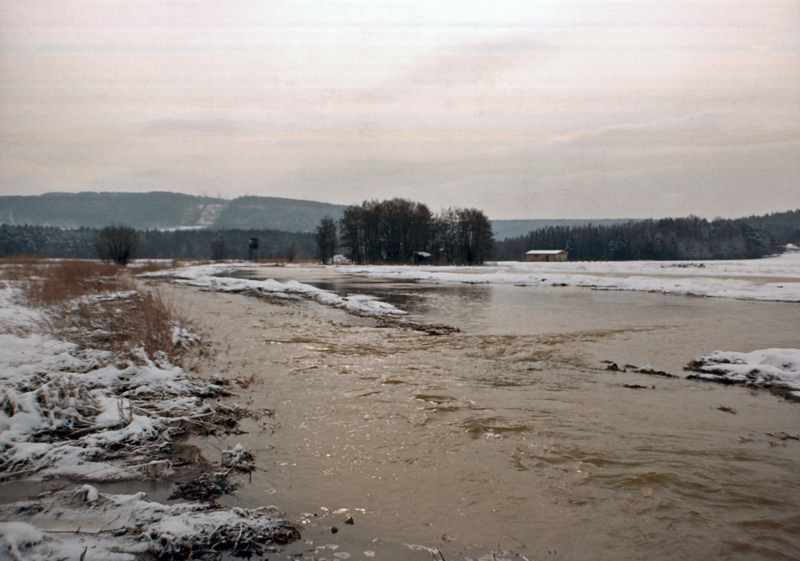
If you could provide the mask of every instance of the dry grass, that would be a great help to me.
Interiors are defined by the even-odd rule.
[[[41,262],[41,259],[35,255],[29,254],[16,254],[0,258],[0,265],[16,265],[25,264],[33,262]]]
[[[206,259],[200,258],[176,258],[172,260],[171,267],[174,268],[179,268],[188,266],[199,265],[206,265],[212,263],[212,262]]]
[[[41,272],[45,266],[45,262],[35,256],[25,255],[14,255],[16,256],[7,257],[0,259],[0,277],[10,281],[25,281],[40,276]]]
[[[143,348],[149,357],[166,356],[171,360],[180,358],[191,345],[183,344],[176,345],[173,336],[174,329],[187,322],[175,305],[165,299],[160,292],[153,290],[138,290],[130,273],[144,272],[91,260],[65,260],[51,261],[27,257],[0,261],[0,276],[21,288],[23,297],[32,306],[46,309],[52,330],[60,336],[86,347],[110,351],[115,354],[130,355],[136,348]],[[162,269],[173,265],[169,260],[150,264],[148,271],[154,265]]]
[[[17,282],[28,302],[36,306],[49,306],[85,295],[123,289],[126,283],[119,273],[121,267],[88,260],[65,260],[51,261],[32,258],[2,260],[0,274],[4,279]]]
[[[27,295],[31,302],[37,305],[44,306],[54,305],[83,296],[118,290],[131,289],[132,283],[120,275],[120,266],[97,262],[77,260],[68,260],[54,263],[43,269],[41,278],[36,281],[29,281]]]
[[[154,357],[164,355],[171,359],[176,359],[186,350],[184,346],[176,345],[173,340],[173,330],[181,323],[174,305],[164,299],[160,292],[155,291],[137,292],[122,293],[112,298],[86,299],[55,308],[53,312],[53,322],[59,334],[86,347],[109,351],[121,355],[130,355],[136,348],[143,348],[148,356]]]

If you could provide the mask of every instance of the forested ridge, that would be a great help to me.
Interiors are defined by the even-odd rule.
[[[247,229],[213,230],[167,230],[138,230],[137,258],[165,258],[246,259],[249,255],[249,239],[258,238],[259,246],[256,256],[264,258],[275,257],[289,257],[312,258],[315,250],[312,234],[308,233]],[[68,229],[45,226],[22,226],[0,225],[0,257],[23,254],[51,257],[96,258],[95,243],[100,230],[93,228]]]
[[[567,250],[570,260],[678,260],[701,259],[738,259],[757,258],[782,252],[787,243],[800,244],[800,210],[736,219],[716,219],[712,221],[696,217],[633,221],[624,224],[606,225],[559,226],[537,229],[524,236],[506,239],[498,243],[495,258],[499,260],[521,260],[527,250],[536,249],[546,250],[553,249]]]
[[[210,229],[273,230],[307,232],[312,231],[321,218],[327,214],[339,217],[344,206],[312,201],[273,197],[247,196],[229,200],[216,197],[196,196],[170,192],[129,193],[125,192],[87,192],[83,193],[50,193],[33,196],[0,196],[0,223],[12,225],[37,225],[67,228],[100,228],[114,224],[123,224],[140,230],[189,228]]]

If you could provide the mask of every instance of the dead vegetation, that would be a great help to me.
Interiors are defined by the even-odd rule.
[[[131,557],[164,561],[214,560],[240,558],[263,558],[283,546],[300,538],[299,528],[284,519],[284,514],[271,506],[248,509],[224,507],[213,503],[187,502],[164,504],[148,500],[146,494],[116,495],[102,493],[88,484],[75,490],[57,490],[44,493],[35,499],[0,506],[0,518],[15,520],[13,529],[22,535],[11,537],[0,530],[0,551],[7,551],[12,559],[95,559]],[[49,530],[55,523],[63,529]]]
[[[16,373],[8,372],[0,397],[0,410],[11,418],[20,413],[34,417],[38,423],[16,443],[6,442],[0,449],[0,471],[5,477],[49,468],[58,463],[59,450],[68,445],[87,461],[122,461],[132,477],[155,477],[171,442],[185,434],[213,434],[234,432],[240,419],[256,414],[237,405],[209,400],[230,395],[228,382],[220,379],[209,381],[195,380],[177,367],[185,356],[204,353],[201,338],[187,328],[186,318],[156,290],[139,290],[128,271],[119,266],[84,260],[39,260],[28,256],[0,261],[0,275],[17,289],[25,305],[42,311],[38,319],[28,327],[28,334],[35,333],[73,344],[51,359],[53,366]],[[51,445],[40,454],[19,455],[23,441]],[[21,331],[6,324],[4,332],[17,334]],[[109,412],[109,400],[113,400],[117,413]],[[133,469],[127,459],[138,458]]]
[[[21,290],[21,296],[29,306],[46,311],[47,325],[55,336],[77,343],[82,347],[111,352],[116,356],[130,357],[136,349],[143,349],[148,356],[165,358],[176,363],[189,350],[198,350],[200,340],[185,329],[186,319],[173,303],[169,302],[158,290],[139,290],[131,274],[161,269],[174,265],[167,262],[152,262],[126,270],[121,266],[89,260],[42,260],[29,257],[22,257],[0,261],[0,275]]]
[[[231,395],[230,387],[235,383],[245,388],[250,380],[194,379],[178,366],[184,358],[204,353],[204,346],[177,308],[158,291],[139,287],[131,275],[137,269],[81,260],[44,261],[27,257],[0,262],[0,275],[16,293],[5,293],[6,304],[25,329],[0,324],[0,329],[33,350],[22,360],[6,357],[0,377],[0,410],[8,422],[0,434],[0,481],[24,477],[66,477],[86,481],[97,481],[171,478],[185,461],[180,439],[189,434],[234,434],[243,418],[271,415],[270,410],[256,411],[217,398]],[[195,453],[194,469],[208,470],[178,488],[171,500],[191,501],[162,506],[135,495],[123,496],[124,508],[90,488],[83,509],[74,513],[76,521],[105,509],[116,518],[127,517],[129,521],[118,529],[97,532],[123,540],[108,546],[114,551],[125,550],[129,543],[139,552],[144,544],[149,555],[156,559],[220,558],[223,554],[244,557],[258,556],[299,538],[299,530],[272,509],[237,509],[218,506],[214,499],[237,488],[227,477],[232,473],[251,473],[255,468],[255,457],[241,445],[223,452],[222,462],[215,470]],[[71,540],[69,533],[49,533],[30,527],[30,534],[37,537],[25,548],[52,548],[58,539]],[[78,529],[74,539],[86,539]]]
[[[65,260],[49,261],[23,256],[15,258],[8,258],[1,261],[3,278],[18,283],[28,303],[35,306],[53,306],[81,296],[122,289],[126,283],[130,289],[130,280],[124,280],[119,274],[120,267],[90,260]]]
[[[648,366],[642,367],[630,364],[626,364],[621,367],[613,361],[606,360],[601,362],[606,365],[605,370],[616,372],[631,372],[668,378],[676,378],[679,376],[663,371],[654,369]]]

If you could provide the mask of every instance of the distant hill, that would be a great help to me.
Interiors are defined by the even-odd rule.
[[[52,193],[36,196],[0,196],[0,224],[17,225],[35,225],[74,228],[84,227],[99,228],[112,224],[124,224],[139,229],[267,229],[294,232],[312,232],[324,216],[330,216],[338,221],[346,206],[313,201],[271,197],[246,196],[231,200],[166,192],[130,193],[104,192],[84,192],[79,193]],[[626,219],[581,220],[573,219],[534,219],[530,220],[493,220],[492,224],[496,241],[517,237],[538,229],[553,226],[581,226],[589,223],[606,226],[630,221]]]
[[[311,201],[279,198],[247,196],[232,200],[221,212],[213,224],[213,228],[242,229],[252,229],[265,228],[295,232],[309,232],[314,230],[325,216],[329,216],[337,220],[342,216],[345,206]]]
[[[269,197],[242,197],[232,200],[164,192],[135,193],[85,192],[81,193],[50,193],[38,196],[0,196],[0,224],[19,225],[29,224],[67,228],[91,227],[98,228],[113,224],[124,224],[139,229],[187,229],[192,228],[267,229],[298,232],[312,231],[326,214],[338,219],[345,206],[308,201]]]
[[[528,234],[532,231],[544,228],[560,226],[575,227],[591,224],[601,226],[607,226],[635,221],[632,219],[596,219],[592,220],[586,219],[531,219],[527,220],[491,220],[495,239],[499,241],[509,238],[513,238]]]

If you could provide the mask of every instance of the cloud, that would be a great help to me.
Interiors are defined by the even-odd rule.
[[[525,36],[514,36],[500,39],[492,39],[481,42],[472,42],[452,45],[421,61],[407,73],[398,77],[398,82],[412,86],[436,86],[445,87],[468,86],[494,86],[505,72],[524,66],[529,68],[538,65],[550,55],[553,49],[545,43]]]
[[[252,127],[231,119],[219,118],[163,118],[150,121],[141,127],[142,132],[156,134],[201,134],[224,135],[235,135],[245,133],[252,131]]]

